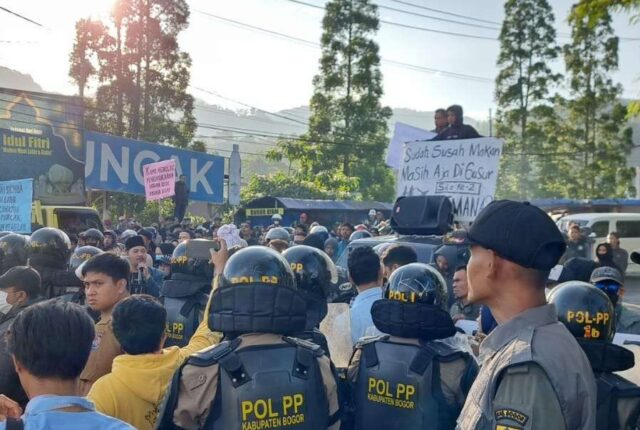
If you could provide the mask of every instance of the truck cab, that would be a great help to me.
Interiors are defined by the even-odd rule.
[[[40,227],[52,227],[60,229],[64,231],[69,235],[77,235],[81,232],[91,228],[95,228],[103,231],[104,227],[98,213],[94,208],[78,206],[65,206],[41,205],[39,201],[35,201],[32,206],[32,221],[33,229]]]

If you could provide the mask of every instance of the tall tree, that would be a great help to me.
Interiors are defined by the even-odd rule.
[[[538,123],[554,111],[549,109],[549,90],[561,80],[561,75],[553,72],[550,65],[559,55],[560,50],[555,41],[554,17],[551,6],[546,0],[508,0],[504,6],[505,14],[500,35],[500,51],[497,62],[500,70],[496,80],[496,98],[498,106],[497,119],[497,135],[505,139],[505,156],[501,165],[500,192],[506,196],[524,198],[537,194],[536,188],[540,183],[539,178],[535,177],[536,158],[530,155],[540,150],[543,142],[535,131],[541,127]]]
[[[574,196],[582,198],[607,197],[620,197],[632,191],[633,170],[625,167],[626,158],[632,146],[631,135],[625,122],[626,108],[620,105],[617,99],[621,92],[621,86],[613,82],[611,76],[618,66],[618,39],[614,34],[609,13],[604,12],[595,24],[589,22],[588,17],[581,17],[575,14],[570,15],[569,21],[572,26],[572,41],[564,47],[566,68],[569,75],[569,86],[571,98],[566,103],[569,124],[573,124],[572,131],[575,138],[569,145],[568,150],[577,154],[573,169],[566,173],[573,178],[567,178],[567,186]]]
[[[313,78],[314,91],[310,104],[311,113],[308,131],[298,141],[282,141],[276,150],[270,153],[271,157],[277,159],[285,157],[298,163],[300,177],[314,182],[327,189],[354,189],[361,198],[392,200],[394,191],[392,173],[385,165],[383,156],[387,145],[387,121],[392,113],[390,108],[382,106],[380,102],[383,93],[379,49],[373,38],[379,27],[377,7],[368,0],[331,0],[326,5],[326,12],[323,20],[322,49],[319,74]]]
[[[95,98],[95,109],[89,113],[99,130],[135,138],[168,143],[181,147],[187,147],[195,132],[196,124],[193,114],[193,97],[186,92],[189,84],[191,61],[189,55],[181,51],[178,44],[178,34],[188,26],[189,9],[185,0],[116,0],[111,16],[111,22],[101,24],[104,31],[101,35],[85,22],[79,22],[76,29],[76,41],[71,57],[70,75],[81,89],[86,85],[87,71],[94,72],[98,85]],[[87,69],[86,64],[96,64],[95,69]],[[84,46],[94,47],[93,52]]]

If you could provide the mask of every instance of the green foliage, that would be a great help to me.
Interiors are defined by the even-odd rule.
[[[326,13],[323,20],[322,51],[319,74],[313,78],[314,92],[310,102],[311,115],[308,131],[296,141],[281,141],[277,149],[270,152],[270,160],[280,160],[286,158],[295,162],[299,177],[324,189],[342,191],[350,188],[358,192],[350,197],[390,201],[394,194],[394,179],[391,171],[384,164],[384,153],[388,142],[387,133],[387,121],[391,116],[391,109],[379,103],[383,93],[379,49],[373,38],[379,27],[376,6],[367,0],[331,0],[326,5]]]
[[[317,183],[305,180],[294,175],[289,175],[283,172],[280,172],[269,176],[257,175],[253,176],[247,185],[242,188],[241,195],[241,200],[242,204],[254,199],[267,196],[296,198],[307,199],[344,199],[349,197],[349,190],[337,188],[328,189],[320,187]]]
[[[597,23],[592,24],[587,17],[581,18],[572,13],[569,21],[572,26],[572,42],[564,47],[564,52],[566,67],[570,77],[569,86],[571,98],[565,102],[570,132],[575,137],[566,147],[567,151],[577,155],[570,161],[571,168],[565,172],[565,190],[576,198],[622,197],[632,192],[633,170],[625,167],[626,158],[632,147],[631,132],[625,125],[627,110],[616,101],[621,91],[621,86],[613,82],[611,76],[618,66],[618,39],[614,34],[609,13],[603,13]]]
[[[500,194],[504,197],[524,199],[539,194],[540,179],[534,174],[546,160],[532,155],[540,151],[545,141],[545,135],[540,131],[545,128],[542,123],[549,119],[549,114],[553,115],[553,110],[549,110],[549,90],[561,80],[561,75],[554,73],[549,66],[552,61],[558,57],[560,50],[555,41],[554,17],[551,6],[546,0],[508,0],[505,4],[505,15],[500,36],[500,51],[497,62],[500,70],[496,79],[496,99],[498,106],[496,132],[505,142],[498,185]]]

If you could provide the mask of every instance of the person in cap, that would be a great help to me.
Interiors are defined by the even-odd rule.
[[[501,200],[490,203],[479,213],[467,234],[467,241],[471,246],[471,256],[467,266],[469,286],[468,302],[487,305],[498,324],[480,345],[481,370],[470,391],[458,421],[458,428],[462,430],[481,429],[591,429],[595,428],[596,386],[590,363],[574,337],[558,320],[555,308],[546,302],[545,285],[550,271],[558,262],[566,247],[561,233],[547,214],[528,203]]]
[[[640,414],[640,387],[615,373],[634,368],[634,353],[627,348],[611,343],[615,332],[614,309],[613,305],[605,293],[589,283],[578,281],[571,281],[560,284],[549,294],[548,299],[556,307],[558,318],[569,330],[574,335],[590,361],[598,386],[597,416],[596,430],[625,429],[635,428]]]
[[[10,325],[20,313],[33,304],[42,300],[40,295],[41,279],[37,271],[28,266],[15,266],[7,271],[0,279],[0,294],[6,295],[6,302],[11,305],[10,310],[0,318],[0,392],[17,402],[22,406],[26,405],[28,398],[21,385],[13,364],[11,356],[7,350],[5,335]]]
[[[154,277],[152,271],[158,271],[148,264],[147,257],[147,248],[144,243],[143,237],[139,235],[128,237],[125,243],[127,258],[130,266],[129,287],[130,294],[148,294],[158,298],[160,294],[160,289],[154,278],[157,276],[159,279],[163,275],[157,273]]]
[[[478,371],[478,366],[471,355],[461,350],[453,340],[456,330],[453,322],[446,309],[447,294],[445,281],[434,267],[421,263],[411,263],[394,270],[384,291],[384,297],[373,304],[371,311],[373,321],[377,328],[386,335],[361,339],[356,345],[348,370],[348,377],[354,404],[354,429],[453,429],[467,394]]]
[[[307,313],[305,299],[296,285],[295,278],[288,261],[270,248],[253,246],[239,250],[229,258],[220,277],[216,278],[211,300],[208,324],[211,330],[222,332],[225,340],[218,345],[191,356],[174,377],[159,429],[223,429],[227,430],[284,428],[337,430],[340,426],[336,376],[330,360],[318,345],[289,336],[302,331],[306,325]]]
[[[615,308],[615,320],[616,332],[620,333],[635,334],[640,334],[640,306],[628,303],[624,303],[622,300],[624,293],[624,277],[616,268],[605,266],[594,269],[589,282],[602,291],[609,297]]]

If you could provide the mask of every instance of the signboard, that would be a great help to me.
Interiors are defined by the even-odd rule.
[[[175,160],[176,176],[186,175],[190,193],[189,199],[214,203],[223,203],[224,163],[223,157],[156,144],[104,134],[91,132],[85,132],[86,152],[85,177],[87,186],[91,188],[145,195],[143,172],[143,165],[169,159]]]
[[[248,208],[244,210],[247,217],[270,216],[277,214],[284,215],[284,208]]]
[[[143,168],[144,172],[143,174],[145,190],[145,196],[147,201],[159,200],[165,198],[175,195],[175,183],[176,179],[175,174],[175,160],[166,160],[155,163],[146,164]]]
[[[439,141],[429,141],[412,143],[404,146],[402,165],[398,173],[397,196],[431,195],[444,195],[451,198],[457,211],[456,220],[463,222],[471,222],[475,217],[494,197],[499,165],[503,142],[495,138],[478,138],[474,139]]]
[[[396,121],[393,136],[388,147],[386,162],[387,165],[392,168],[397,170],[401,168],[403,148],[405,144],[409,144],[412,142],[429,140],[437,135],[437,133],[418,128],[410,125],[399,122]]]
[[[78,98],[0,88],[0,181],[12,180],[22,178],[32,178],[36,198],[44,204],[61,205],[70,205],[83,204],[85,200],[84,187],[84,158],[85,154],[82,133],[83,110],[81,102]]]
[[[9,231],[17,233],[31,233],[31,219],[33,188],[33,179],[17,180],[0,182],[0,231]]]

